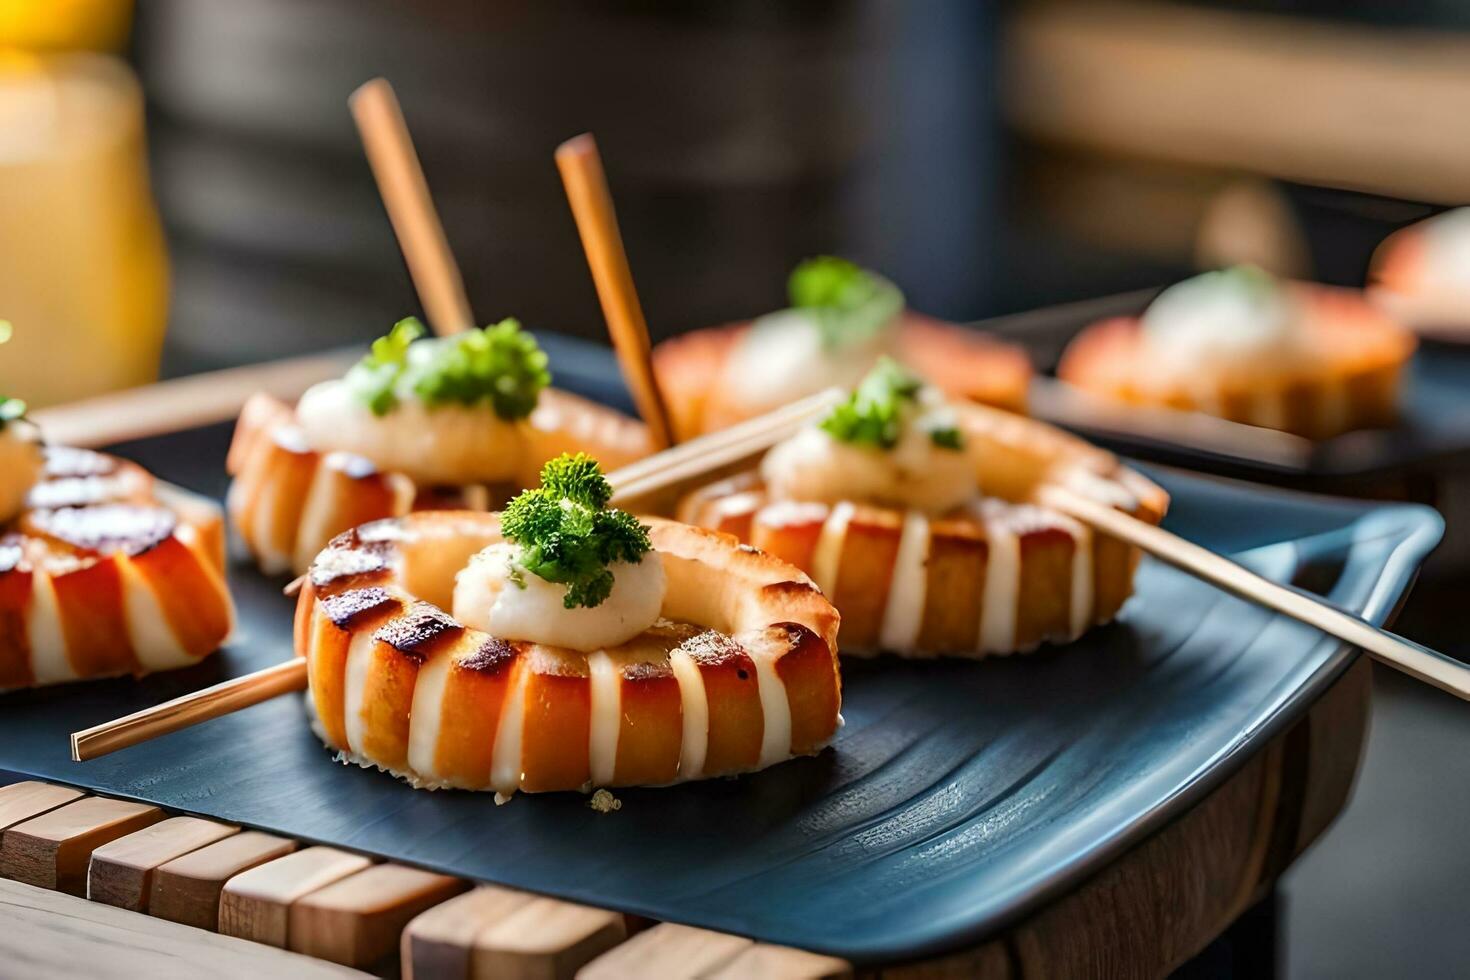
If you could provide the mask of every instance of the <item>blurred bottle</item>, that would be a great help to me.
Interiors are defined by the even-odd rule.
[[[17,3],[0,0],[0,317],[14,324],[15,336],[0,359],[0,390],[39,406],[151,381],[156,377],[167,312],[168,273],[164,242],[146,174],[142,93],[129,67],[114,56],[60,49],[116,47],[125,36],[130,4],[93,2]]]

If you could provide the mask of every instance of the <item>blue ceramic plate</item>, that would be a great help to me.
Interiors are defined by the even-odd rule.
[[[851,662],[845,665],[845,726],[832,750],[749,777],[655,790],[620,791],[621,811],[598,815],[578,795],[522,796],[499,808],[487,794],[415,792],[385,775],[335,764],[309,732],[300,697],[288,697],[82,765],[68,759],[68,733],[289,656],[290,605],[271,582],[240,565],[232,575],[242,614],[239,636],[227,651],[194,669],[132,681],[99,682],[0,696],[0,767],[446,871],[634,912],[838,954],[862,962],[904,959],[970,944],[1080,880],[1198,799],[1320,694],[1353,658],[1335,641],[1234,599],[1160,564],[1145,561],[1123,619],[1069,646],[992,662]],[[1417,506],[1370,507],[1163,474],[1156,475],[1175,497],[1169,527],[1219,550],[1237,552],[1264,573],[1325,592],[1336,602],[1382,623],[1395,608],[1442,529],[1437,514]],[[125,447],[163,476],[217,494],[227,430],[218,426]]]

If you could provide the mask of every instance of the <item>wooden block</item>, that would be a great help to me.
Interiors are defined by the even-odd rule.
[[[35,980],[71,980],[76,977],[217,978],[290,978],[294,980],[367,980],[368,974],[253,943],[214,934],[16,882],[0,880],[0,975]]]
[[[640,980],[645,977],[658,977],[667,980],[692,980],[719,969],[755,944],[749,939],[671,923],[663,923],[639,934],[589,963],[576,974],[577,980]]]
[[[153,916],[211,931],[218,931],[221,893],[227,881],[240,873],[293,852],[297,846],[294,841],[255,831],[247,831],[226,838],[170,861],[156,868],[153,875],[148,911]]]
[[[844,960],[787,947],[756,943],[716,970],[704,975],[708,980],[847,980],[855,975],[852,966]]]
[[[194,817],[179,816],[166,819],[97,848],[93,851],[88,872],[87,897],[91,900],[138,912],[147,912],[154,870],[162,864],[237,833],[240,828]]]
[[[470,977],[474,939],[488,928],[533,900],[531,894],[495,886],[481,886],[421,913],[410,922],[403,933],[401,943],[402,972],[404,980]]]
[[[81,799],[6,829],[0,847],[0,876],[82,897],[86,888],[86,871],[92,852],[104,844],[158,822],[165,815],[158,808],[145,804],[94,797]]]
[[[0,787],[0,831],[81,798],[83,792],[67,787],[58,786],[36,781],[23,781]]]
[[[624,917],[618,913],[546,898],[537,898],[482,932],[474,942],[471,977],[482,980],[571,980],[584,965],[621,943],[627,935]]]
[[[372,862],[366,857],[327,847],[318,846],[304,849],[243,872],[227,881],[222,891],[219,912],[219,929],[221,933],[283,948],[289,944],[289,912],[291,905],[301,897],[369,867]]]
[[[289,910],[289,949],[348,966],[367,966],[377,963],[398,949],[401,931],[419,913],[469,888],[467,881],[391,863],[374,866],[299,898]]]

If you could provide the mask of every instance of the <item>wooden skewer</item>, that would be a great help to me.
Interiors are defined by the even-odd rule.
[[[1470,666],[1371,624],[1316,597],[1269,580],[1221,556],[1158,527],[1063,488],[1049,488],[1042,502],[1087,524],[1097,530],[1135,546],[1161,560],[1236,595],[1304,623],[1364,650],[1377,660],[1462,699],[1470,700]]]
[[[73,734],[70,741],[73,761],[86,761],[242,709],[286,693],[303,690],[307,687],[307,661],[294,657],[286,662],[248,674]],[[641,460],[607,475],[615,490],[613,501],[667,489],[677,483],[761,453],[825,411],[841,398],[840,390],[832,389],[730,428]],[[299,588],[302,579],[298,579],[286,588]]]
[[[292,402],[314,383],[339,376],[363,354],[360,348],[354,348],[198,374],[37,410],[29,414],[52,444],[91,448],[235,419],[248,398],[261,391]]]
[[[71,753],[74,761],[84,761],[245,708],[280,695],[304,689],[307,683],[307,664],[305,659],[294,657],[289,661],[221,683],[73,734],[71,738]]]
[[[434,205],[395,93],[386,79],[377,78],[361,86],[349,97],[349,106],[357,125],[381,195],[426,314],[435,333],[443,336],[471,328],[475,324],[463,282]]]
[[[652,368],[647,324],[635,288],[607,181],[594,138],[589,132],[567,141],[556,150],[555,157],[578,229],[622,371],[642,419],[647,424],[656,449],[674,445],[673,428]]]

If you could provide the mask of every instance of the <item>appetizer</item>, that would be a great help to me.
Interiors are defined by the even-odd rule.
[[[841,652],[866,656],[884,651],[908,657],[1002,655],[1034,648],[1044,641],[1067,641],[1114,617],[1131,592],[1138,552],[1046,506],[1047,490],[1061,486],[1157,524],[1168,505],[1166,492],[1100,450],[1040,422],[982,405],[949,401],[894,362],[885,359],[829,416],[768,451],[757,469],[695,490],[680,503],[680,519],[725,533],[805,570],[841,613]]]
[[[93,451],[43,445],[37,427],[25,418],[23,402],[0,397],[0,691],[81,679],[140,674],[189,666],[216,649],[232,630],[233,608],[224,577],[223,517],[213,503],[156,483],[139,465]]]
[[[424,509],[495,509],[534,479],[542,463],[564,451],[590,450],[615,468],[650,451],[645,427],[614,411],[549,387],[548,359],[515,319],[443,338],[421,339],[425,330],[411,317],[396,324],[345,377],[317,384],[303,395],[294,410],[266,394],[256,395],[243,409],[226,464],[234,479],[226,506],[241,538],[265,573],[303,572],[333,537],[362,523]]]
[[[582,454],[555,458],[542,471],[540,487],[519,494],[500,515],[466,511],[423,512],[368,524],[338,537],[314,561],[297,605],[295,648],[306,658],[319,735],[344,759],[386,770],[420,787],[533,792],[669,783],[756,770],[824,747],[840,725],[835,611],[798,569],[711,532],[656,518],[643,523],[607,505],[612,493],[595,460]]]
[[[1402,374],[1417,344],[1412,334],[1354,291],[1300,282],[1281,282],[1255,267],[1244,266],[1200,275],[1164,290],[1139,318],[1114,318],[1091,325],[1075,337],[1062,356],[1057,373],[1062,380],[1088,392],[1133,404],[1201,412],[1233,421],[1290,432],[1311,439],[1325,439],[1351,430],[1388,425],[1396,419]]]
[[[1450,210],[1401,230],[1388,237],[1377,249],[1370,269],[1368,293],[1371,299],[1387,312],[1420,333],[1454,339],[1470,339],[1470,207]]]
[[[791,275],[788,286],[792,307],[743,323],[694,331],[659,344],[653,353],[655,370],[677,433],[681,439],[722,428],[831,387],[850,387],[859,381],[881,356],[892,355],[952,395],[1023,412],[1031,370],[1029,360],[1020,347],[907,310],[902,292],[887,279],[836,257],[819,257],[802,262]]]

